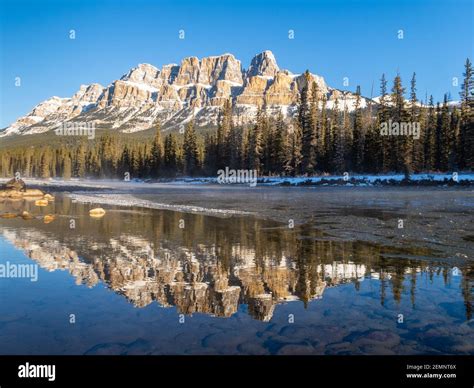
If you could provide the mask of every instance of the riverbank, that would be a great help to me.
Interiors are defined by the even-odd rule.
[[[400,247],[408,245],[422,247],[438,252],[440,256],[455,260],[472,259],[474,248],[474,189],[464,186],[409,187],[399,186],[311,186],[295,187],[268,185],[253,187],[242,185],[222,185],[192,181],[152,182],[100,180],[94,181],[55,181],[27,180],[29,187],[40,187],[54,193],[65,193],[76,201],[105,207],[112,206],[140,209],[158,209],[189,213],[206,214],[220,217],[249,216],[278,221],[283,229],[297,225],[320,230],[322,240],[358,240]]]

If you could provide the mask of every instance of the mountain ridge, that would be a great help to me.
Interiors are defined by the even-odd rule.
[[[64,122],[95,122],[99,127],[112,129],[127,133],[142,131],[150,128],[160,122],[164,129],[172,129],[180,126],[193,119],[197,127],[217,126],[220,109],[227,100],[231,99],[233,108],[233,120],[240,125],[250,124],[254,121],[258,108],[264,106],[269,114],[275,114],[281,111],[287,118],[294,117],[297,109],[296,105],[301,91],[308,83],[304,74],[294,74],[287,70],[280,69],[273,54],[269,49],[254,56],[248,69],[243,68],[240,60],[230,53],[199,58],[193,56],[184,58],[180,64],[167,64],[159,68],[149,63],[141,63],[129,70],[118,79],[105,86],[95,83],[80,86],[79,90],[71,97],[65,98],[54,96],[39,103],[27,114],[0,131],[0,136],[37,134],[51,131]],[[322,76],[309,73],[309,83],[317,82],[319,94],[327,96],[327,108],[333,108],[337,99],[339,109],[354,110],[356,96],[352,93],[329,87]],[[361,97],[361,107],[366,107],[371,100],[375,104],[374,100]]]

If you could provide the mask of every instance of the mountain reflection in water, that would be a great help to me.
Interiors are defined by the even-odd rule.
[[[4,204],[1,211],[16,211],[25,207],[36,217],[27,221],[19,217],[0,220],[0,230],[5,238],[47,271],[66,270],[76,279],[76,283],[92,287],[101,282],[139,308],[156,302],[163,307],[175,306],[180,314],[203,313],[220,317],[229,317],[238,311],[239,305],[248,305],[248,313],[257,320],[270,321],[277,304],[297,300],[306,303],[324,297],[325,289],[352,282],[357,290],[365,277],[379,280],[379,298],[382,305],[386,302],[388,288],[397,303],[401,300],[405,281],[409,279],[411,304],[415,306],[417,286],[421,274],[429,279],[436,275],[442,275],[447,285],[455,269],[427,249],[410,247],[399,249],[356,241],[337,241],[311,226],[305,225],[292,229],[275,222],[245,217],[223,218],[167,211],[148,211],[110,209],[101,220],[88,217],[90,206],[72,202],[67,198],[60,198],[46,209],[36,208],[30,204]],[[466,320],[472,319],[473,267],[465,264],[458,269],[462,278],[460,291],[464,300]],[[44,224],[42,216],[52,213],[56,215],[53,222]],[[75,221],[75,229],[70,228],[70,219]],[[184,220],[184,228],[180,228],[180,220]]]

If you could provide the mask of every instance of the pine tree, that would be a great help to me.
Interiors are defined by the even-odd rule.
[[[441,107],[439,101],[436,106],[436,120],[435,135],[434,158],[434,166],[437,171],[442,170],[442,154],[443,150],[442,141],[442,132]]]
[[[217,154],[216,156],[217,160],[217,169],[222,169],[229,165],[229,155],[228,138],[230,130],[233,125],[232,118],[232,104],[230,99],[225,101],[219,119],[219,123],[216,136],[217,138],[216,150]]]
[[[151,171],[151,176],[156,177],[160,176],[160,172],[162,162],[163,154],[163,147],[161,135],[161,127],[159,123],[158,123],[155,130],[155,135],[152,143],[150,159],[149,167]]]
[[[316,138],[314,128],[311,122],[309,95],[308,89],[309,87],[311,78],[308,69],[305,73],[305,84],[301,90],[300,99],[298,110],[298,117],[299,127],[302,132],[302,169],[303,173],[310,174],[314,173],[316,168],[316,154],[315,150],[316,144]],[[314,111],[314,104],[318,102],[316,96],[312,99]]]
[[[131,158],[130,151],[128,145],[125,145],[123,150],[122,153],[120,161],[120,173],[121,177],[125,178],[126,173],[130,174],[131,168]]]
[[[327,97],[324,95],[322,99],[321,118],[322,143],[318,152],[319,158],[319,167],[318,165],[320,171],[329,171],[329,166],[330,155],[333,139],[332,128],[331,124],[328,119],[327,106]]]
[[[421,126],[420,117],[421,113],[418,104],[418,100],[416,92],[416,73],[413,73],[410,85],[410,123],[412,127],[417,126],[420,130],[420,135],[419,139],[414,139],[414,135],[407,135],[406,144],[406,152],[412,154],[407,156],[410,164],[410,170],[420,171],[422,170],[424,153],[423,152],[423,138],[422,140],[423,129]]]
[[[281,175],[284,171],[285,166],[285,162],[287,159],[286,131],[285,126],[284,117],[281,111],[278,114],[275,124],[274,138],[272,142],[273,146],[272,163],[272,170]]]
[[[262,173],[267,175],[271,174],[273,163],[272,157],[274,153],[274,131],[273,124],[272,126],[265,112],[260,118],[261,122],[260,126],[262,151],[261,158]]]
[[[323,120],[325,119],[325,115],[323,118],[324,105],[320,111],[320,104],[321,98],[318,85],[314,80],[311,87],[310,102],[309,110],[310,108],[309,124],[311,128],[310,137],[311,135],[310,143],[312,146],[310,149],[310,155],[309,159],[315,161],[315,168],[317,165],[319,160],[324,153],[325,150],[324,145],[324,137]],[[322,98],[325,98],[324,94]]]
[[[68,180],[71,179],[72,172],[72,168],[71,159],[68,152],[63,155],[63,161],[62,176],[64,180]]]
[[[242,128],[232,125],[231,125],[227,139],[227,151],[228,157],[229,167],[233,169],[237,169],[241,167],[242,161]]]
[[[448,103],[448,97],[445,93],[443,104],[441,110],[439,134],[439,169],[443,171],[447,171],[449,166],[449,157],[452,146],[451,125],[450,115]]]
[[[261,107],[258,109],[257,116],[256,125],[255,123],[253,130],[249,131],[248,135],[247,146],[248,147],[246,152],[247,158],[247,165],[249,169],[255,170],[259,173],[261,173],[262,169],[261,161],[262,157],[262,132],[263,126],[266,120],[265,114]]]
[[[75,162],[75,176],[80,178],[84,178],[86,174],[86,147],[85,142],[81,141],[76,151]]]
[[[290,139],[290,147],[288,155],[288,159],[285,165],[285,169],[288,175],[295,176],[301,174],[302,170],[302,162],[303,158],[302,151],[302,131],[300,127],[299,128],[299,123],[295,123],[289,135]]]
[[[360,86],[357,86],[355,108],[354,113],[353,130],[352,153],[352,166],[354,170],[358,172],[363,170],[363,158],[364,144],[365,140],[364,138],[362,118],[361,101]]]
[[[418,119],[420,132],[418,139],[413,139],[414,142],[413,167],[418,173],[423,171],[425,167],[426,163],[425,158],[425,152],[426,136],[428,136],[428,131],[427,127],[428,123],[428,119],[427,115],[429,110],[425,107],[422,107],[419,111]]]
[[[411,172],[411,150],[407,142],[407,136],[393,136],[392,148],[393,146],[392,159],[393,164],[392,168],[396,171],[403,171],[407,177]],[[404,94],[405,90],[402,86],[402,81],[400,75],[397,75],[394,80],[394,84],[392,90],[392,102],[394,106],[392,110],[392,121],[400,124],[407,121],[407,115],[405,107]]]
[[[459,154],[460,164],[459,166],[462,170],[466,168],[472,170],[474,169],[474,69],[471,61],[467,57],[465,64],[465,70],[463,74],[464,78],[460,95],[461,99],[461,111],[459,140],[459,144],[463,144],[460,148],[460,156]]]
[[[343,125],[339,120],[339,112],[338,101],[336,98],[334,105],[331,123],[332,123],[333,127],[334,138],[331,155],[332,155],[332,160],[331,165],[333,171],[339,174],[344,172],[346,170],[345,161],[345,135]]]
[[[216,135],[206,134],[204,142],[204,172],[208,175],[215,175],[217,170],[216,168],[217,164],[217,154]],[[243,154],[241,158],[246,158]],[[245,150],[245,145],[243,145],[243,146]]]
[[[41,158],[40,173],[40,177],[44,179],[50,178],[51,176],[51,170],[50,170],[52,159],[52,152],[50,148],[46,147],[43,151]]]
[[[451,142],[451,146],[449,151],[448,166],[449,170],[454,171],[458,170],[460,165],[459,152],[462,146],[458,142],[460,138],[460,130],[461,122],[460,111],[454,105],[451,115],[450,126]]]
[[[185,168],[185,173],[191,176],[195,175],[198,171],[199,167],[198,162],[198,152],[196,135],[194,127],[194,120],[191,120],[186,126],[184,134],[183,147],[184,160]]]
[[[163,162],[165,171],[168,176],[172,176],[176,175],[178,164],[178,156],[177,143],[174,135],[171,133],[165,137],[164,152]]]
[[[382,74],[380,88],[381,95],[380,100],[380,104],[377,113],[378,127],[379,135],[383,124],[384,125],[388,125],[388,121],[390,117],[390,113],[388,105],[389,99],[387,92],[387,81],[384,74]],[[387,136],[381,136],[381,145],[382,171],[387,172],[391,169],[394,164],[391,159],[392,155],[391,144],[392,146],[392,140]]]
[[[437,151],[436,150],[436,129],[437,125],[436,114],[433,100],[433,96],[430,96],[429,102],[427,122],[426,125],[426,133],[424,139],[424,170],[429,171],[434,170],[436,166],[435,161]]]

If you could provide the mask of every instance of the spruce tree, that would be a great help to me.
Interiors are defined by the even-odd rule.
[[[288,157],[287,161],[285,165],[286,174],[294,176],[301,174],[302,170],[302,162],[303,158],[302,151],[302,137],[303,137],[301,128],[299,126],[299,122],[296,122],[292,127],[292,129],[289,134],[290,142]]]
[[[199,166],[198,163],[198,152],[196,135],[194,127],[194,120],[192,120],[186,124],[184,135],[183,145],[184,165],[186,174],[191,176],[195,175],[198,171]]]
[[[46,179],[51,177],[51,170],[52,154],[52,150],[48,147],[46,147],[43,151],[41,158],[40,175],[41,178]]]
[[[392,144],[393,149],[392,156],[392,160],[393,164],[392,168],[396,171],[403,171],[407,177],[411,172],[411,150],[406,137],[400,134],[397,136],[392,136],[393,139]],[[400,75],[397,74],[394,80],[394,84],[392,90],[392,101],[393,107],[391,116],[392,122],[397,122],[400,126],[403,121],[404,122],[408,121],[405,106],[404,96],[405,90],[402,86],[402,81]]]
[[[423,132],[420,121],[420,109],[418,105],[418,100],[416,92],[416,73],[413,73],[412,78],[410,84],[410,124],[412,127],[417,126],[420,130],[420,139],[415,139],[413,135],[407,135],[406,142],[406,152],[411,154],[407,155],[410,166],[410,170],[420,171],[422,169],[423,161],[423,141],[421,135]]]
[[[459,140],[459,144],[463,144],[460,148],[460,156],[459,154],[460,164],[459,166],[462,170],[466,168],[472,170],[474,169],[474,69],[471,61],[467,57],[465,64],[465,69],[463,74],[464,78],[460,95],[461,99],[461,111]]]
[[[75,162],[75,173],[74,175],[79,178],[84,178],[86,174],[86,146],[84,142],[85,141],[81,141],[78,146],[76,151]]]
[[[272,141],[273,145],[272,164],[272,170],[278,174],[283,174],[285,166],[285,162],[287,159],[287,154],[286,131],[284,117],[281,111],[279,111],[275,124],[274,138]]]
[[[151,176],[156,178],[156,177],[160,176],[160,172],[162,162],[163,154],[163,147],[161,135],[161,126],[159,123],[156,125],[155,134],[152,144],[151,151],[149,167],[151,171]]]
[[[64,180],[70,180],[72,175],[72,170],[71,159],[68,152],[63,156],[63,161],[62,176]]]
[[[305,83],[301,91],[298,109],[298,117],[299,127],[302,133],[302,169],[303,173],[310,174],[314,173],[316,166],[316,155],[315,150],[316,142],[314,130],[311,121],[309,97],[309,87],[311,78],[308,69],[305,73]],[[315,99],[313,99],[313,106]]]
[[[228,138],[230,130],[233,125],[232,118],[232,104],[230,99],[225,101],[219,116],[219,122],[216,135],[217,139],[216,149],[217,169],[224,168],[229,165],[229,151]]]
[[[356,93],[356,99],[354,113],[353,129],[352,152],[352,167],[354,171],[358,172],[362,171],[363,163],[363,158],[364,144],[365,140],[364,137],[362,117],[361,100],[360,86],[357,86]]]
[[[166,175],[171,176],[175,176],[177,172],[178,162],[178,158],[177,143],[174,134],[170,133],[165,137],[164,152],[163,162],[164,168]]]
[[[435,160],[437,152],[436,149],[436,144],[437,122],[435,109],[434,107],[433,96],[430,96],[428,108],[428,115],[427,119],[426,126],[424,141],[424,171],[431,171],[435,169]]]
[[[256,170],[259,175],[262,171],[262,166],[261,162],[263,149],[262,146],[262,131],[266,118],[264,111],[260,108],[259,108],[255,125],[254,124],[253,130],[249,131],[248,136],[246,156],[247,156],[247,165],[249,169]]]
[[[207,175],[215,175],[217,170],[216,165],[217,167],[217,158],[216,135],[212,134],[206,134],[204,141],[204,147],[205,151],[204,160],[203,165],[204,163],[204,170]]]
[[[440,123],[439,134],[439,168],[443,171],[447,171],[449,166],[449,161],[450,151],[452,147],[452,143],[453,139],[451,135],[451,122],[447,94],[445,94],[441,111]]]
[[[343,125],[339,119],[339,104],[337,99],[335,99],[331,123],[333,127],[334,139],[332,146],[332,150],[331,154],[332,158],[331,164],[331,168],[335,173],[339,174],[343,173],[346,169],[345,162],[345,135]]]

